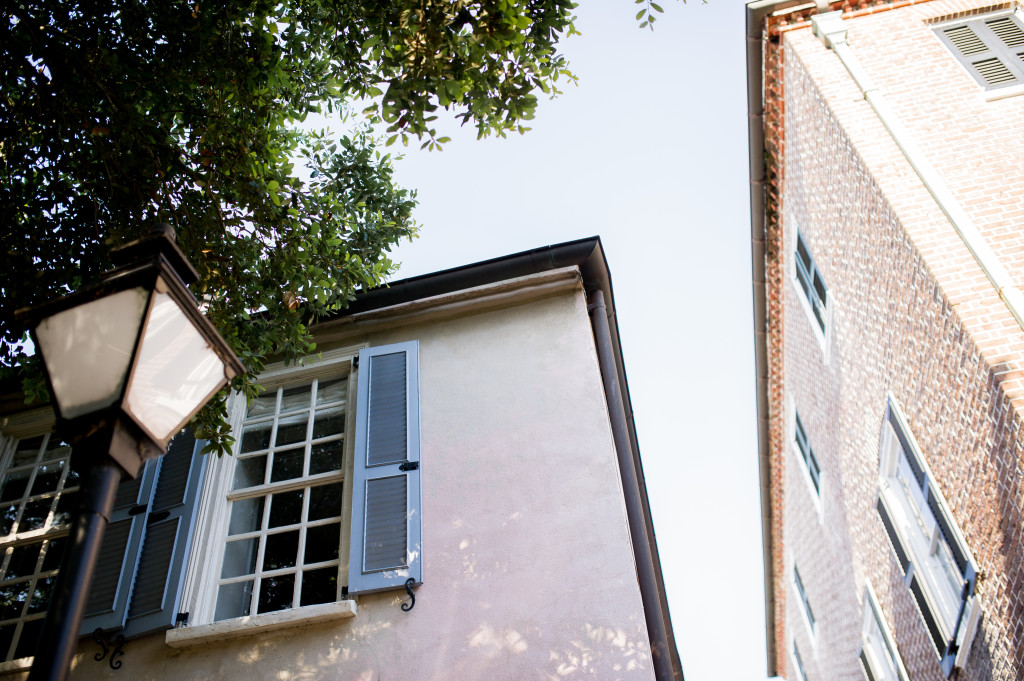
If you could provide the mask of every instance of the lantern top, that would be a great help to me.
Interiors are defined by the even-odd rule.
[[[159,223],[153,227],[149,236],[128,243],[111,250],[111,259],[117,267],[143,262],[155,258],[163,257],[186,286],[190,285],[199,279],[199,274],[176,243],[176,233],[172,226],[166,223]]]

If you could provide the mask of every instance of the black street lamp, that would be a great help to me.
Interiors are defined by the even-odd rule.
[[[36,348],[43,360],[57,422],[57,434],[72,445],[71,463],[81,476],[80,506],[72,522],[70,534],[29,677],[30,681],[66,679],[74,653],[92,576],[119,480],[137,476],[146,460],[163,455],[170,440],[212,396],[245,368],[199,309],[187,286],[199,277],[175,242],[171,226],[159,225],[151,236],[112,251],[116,267],[96,282],[68,296],[18,313],[29,325]]]

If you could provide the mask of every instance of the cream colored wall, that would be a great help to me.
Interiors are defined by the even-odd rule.
[[[122,669],[116,672],[91,657],[99,648],[91,642],[82,646],[73,679],[312,681],[320,679],[363,681],[578,679],[653,679],[647,633],[632,560],[622,496],[594,347],[582,291],[574,290],[516,306],[345,338],[344,343],[367,341],[371,346],[414,339],[420,341],[424,579],[412,612],[401,612],[404,591],[361,596],[355,618],[181,650],[168,648],[160,635],[127,642]]]

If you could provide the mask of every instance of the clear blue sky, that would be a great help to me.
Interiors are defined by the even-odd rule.
[[[676,635],[687,681],[751,681],[765,678],[761,544],[757,475],[746,134],[744,4],[737,0],[662,2],[665,12],[653,32],[638,29],[633,18],[638,7],[627,0],[581,0],[577,28],[584,34],[563,43],[580,81],[554,101],[543,101],[530,133],[478,142],[471,130],[451,125],[453,141],[441,153],[409,150],[395,168],[400,184],[419,190],[421,238],[397,251],[402,278],[591,235],[602,237],[613,278],[624,357]]]

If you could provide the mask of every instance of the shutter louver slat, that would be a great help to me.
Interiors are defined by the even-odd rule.
[[[993,85],[1008,82],[1012,82],[1015,78],[1011,71],[997,58],[991,58],[972,63],[987,84]]]
[[[169,569],[180,519],[175,518],[170,520],[152,524],[147,527],[146,541],[129,612],[129,618],[138,617],[160,609],[166,589],[166,575]]]
[[[406,476],[392,477],[367,480],[366,525],[364,568],[367,571],[406,566],[407,562],[407,510],[408,506]]]
[[[969,26],[963,25],[947,29],[943,31],[950,41],[963,55],[968,56],[984,52],[988,49],[983,42],[973,30]]]
[[[392,462],[405,460],[407,445],[406,372],[406,363],[405,352],[372,357],[370,380],[367,465],[373,466]]]
[[[116,569],[95,572],[86,607],[86,616],[91,615],[110,612],[114,609],[118,591],[119,581],[122,572],[120,564]],[[110,524],[106,529],[100,550],[102,555],[120,555],[123,559],[132,529],[132,518]]]
[[[985,22],[986,24],[999,39],[1006,45],[1011,48],[1024,46],[1024,31],[1009,17],[1007,16]]]
[[[164,510],[183,502],[191,468],[193,451],[195,447],[195,438],[190,431],[186,431],[173,440],[167,454],[161,462],[158,483],[153,504],[153,511]]]

